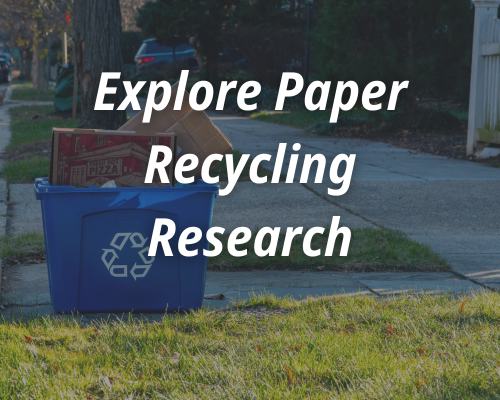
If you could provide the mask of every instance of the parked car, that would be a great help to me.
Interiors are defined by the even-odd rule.
[[[0,83],[9,83],[12,79],[12,75],[11,62],[7,55],[4,55],[0,54]]]
[[[153,39],[144,40],[135,57],[136,68],[139,73],[145,73],[150,67],[160,67],[168,63],[186,61],[190,70],[200,69],[195,55],[195,51],[189,44],[185,43],[180,44],[173,47],[164,45]]]

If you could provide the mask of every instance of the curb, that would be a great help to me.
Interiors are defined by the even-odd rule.
[[[6,235],[7,216],[8,186],[6,181],[0,178],[0,238]],[[2,108],[2,114],[6,114],[2,118],[3,122],[8,124],[7,128],[0,129],[0,135],[4,137],[7,132],[8,140],[10,142],[10,120],[9,115],[7,111],[9,107],[5,107],[5,104]],[[0,258],[0,304],[1,306],[2,283],[3,279],[2,272],[2,261]],[[3,102],[9,102],[12,94],[12,89],[10,85],[8,86],[6,95]],[[4,148],[0,148],[0,152],[4,152]]]
[[[8,186],[6,181],[0,178],[0,238],[6,236],[7,214]],[[2,285],[3,278],[2,273],[2,261],[0,257],[0,303],[1,305]]]

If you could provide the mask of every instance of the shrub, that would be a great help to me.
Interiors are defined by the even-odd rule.
[[[464,122],[460,120],[449,112],[437,110],[419,108],[415,114],[415,128],[424,131],[430,131],[453,130],[461,128],[463,126]],[[396,131],[406,129],[412,129],[407,117],[404,113],[395,113],[397,114],[392,114],[386,118],[386,129]]]
[[[305,47],[305,36],[304,31],[293,29],[267,28],[253,27],[240,27],[228,31],[224,38],[225,48],[236,49],[245,59],[245,64],[256,80],[264,86],[268,86],[273,89],[278,88],[283,71],[292,72],[303,72],[303,63]]]

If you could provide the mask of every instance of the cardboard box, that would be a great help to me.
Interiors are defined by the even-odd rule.
[[[162,145],[167,146],[172,150],[173,158],[167,169],[167,173],[170,183],[174,182],[174,169],[177,145],[175,134],[167,133],[95,130],[63,128],[53,128],[51,161],[49,181],[53,186],[66,186],[85,187],[94,186],[99,187],[113,179],[118,187],[163,187],[169,185],[161,182],[157,172],[151,184],[144,183],[152,145]]]
[[[189,104],[189,94],[185,91],[181,110],[173,110],[178,88],[178,82],[172,86],[172,92],[170,102],[164,110],[160,111],[153,110],[151,117],[150,123],[142,123],[144,111],[139,112],[118,130],[147,131],[166,132],[175,133],[177,140],[177,152],[179,156],[186,154],[194,154],[198,157],[199,161],[198,167],[192,171],[184,173],[184,177],[199,176],[203,163],[208,156],[212,154],[226,154],[233,151],[231,143],[219,129],[212,122],[205,112],[192,110]],[[155,100],[157,104],[161,100],[162,96],[160,96]],[[210,167],[217,165],[214,161]]]
[[[192,171],[183,173],[184,177],[199,176],[201,172],[203,162],[210,154],[225,154],[233,151],[232,145],[222,132],[215,126],[205,112],[192,110],[174,125],[167,130],[167,132],[175,133],[177,137],[177,153],[183,154],[187,153],[194,154],[198,157],[199,161],[198,167]],[[211,166],[213,167],[218,163],[214,162]]]
[[[189,104],[189,94],[185,92],[181,109],[177,111],[173,109],[178,88],[178,83],[172,85],[170,101],[163,111],[159,111],[153,110],[151,116],[150,123],[143,123],[144,110],[142,110],[118,129],[120,130],[131,131],[145,131],[164,132],[176,123],[192,110]],[[158,104],[161,100],[163,96],[161,95],[154,100]]]

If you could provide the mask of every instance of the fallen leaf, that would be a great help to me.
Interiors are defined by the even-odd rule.
[[[301,348],[307,345],[307,344],[304,343],[304,344],[297,345],[293,347],[286,349],[285,350],[285,351],[287,354],[295,350],[296,351],[300,351]]]
[[[293,373],[289,367],[285,365],[284,367],[288,374],[289,379],[289,383],[296,383],[296,379]]]
[[[419,354],[423,355],[425,352],[422,348],[419,348],[418,350]]]
[[[418,378],[416,385],[417,388],[419,388],[424,385],[427,381],[421,378]]]
[[[59,368],[54,364],[53,363],[52,367],[57,373],[59,370]]]
[[[97,335],[98,331],[98,330],[94,328],[93,330],[95,334],[96,333]]]
[[[213,300],[222,300],[226,298],[222,293],[220,294],[212,294],[206,295],[205,294],[204,299]]]
[[[255,349],[259,352],[263,351],[262,350],[261,346],[257,345],[256,347],[255,345]]]
[[[387,336],[392,335],[396,334],[395,333],[394,329],[393,329],[392,325],[388,325],[387,328]]]
[[[25,336],[26,343],[27,341],[28,343],[34,340],[30,337],[29,336]]]
[[[168,352],[164,349],[161,350],[164,355],[168,354],[166,353]]]
[[[175,351],[172,355],[171,360],[173,362],[176,364],[179,362],[180,358],[180,353],[176,352]]]
[[[463,313],[464,311],[467,300],[464,300],[460,307],[460,313]]]
[[[315,269],[318,271],[323,271],[325,267],[324,264],[323,266],[319,266]]]

